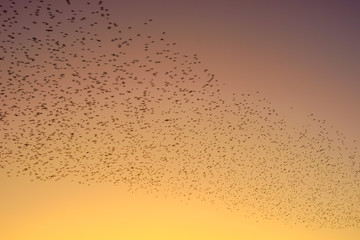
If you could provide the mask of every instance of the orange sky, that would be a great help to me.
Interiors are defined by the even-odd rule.
[[[357,239],[359,235],[358,230],[349,228],[341,229],[309,229],[299,225],[288,226],[276,221],[263,221],[248,217],[244,217],[241,212],[230,212],[221,207],[194,200],[186,201],[169,196],[165,198],[163,196],[155,197],[139,192],[130,194],[121,186],[109,184],[97,184],[90,186],[85,186],[70,182],[52,183],[31,182],[27,179],[21,178],[8,179],[1,178],[1,187],[3,194],[0,207],[2,214],[0,222],[4,227],[1,232],[1,237],[5,239],[132,239],[250,239],[258,240],[273,239],[327,239],[331,240],[346,239]]]
[[[1,4],[0,55],[0,185],[1,239],[275,239],[359,239],[360,167],[357,150],[360,130],[359,93],[360,61],[359,4],[351,1],[226,1],[104,0],[101,4],[97,1],[69,1],[50,1],[52,9],[58,8],[62,11],[52,20],[42,1],[16,0]],[[109,19],[96,13],[94,9],[109,14]],[[39,6],[41,16],[30,15]],[[49,22],[54,29],[48,32]]]

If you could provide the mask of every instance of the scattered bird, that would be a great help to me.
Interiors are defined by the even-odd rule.
[[[70,1],[38,0],[20,1],[8,0],[0,4],[0,77],[0,173],[10,177],[27,175],[31,180],[57,181],[67,178],[82,184],[105,182],[127,185],[130,191],[143,190],[153,194],[174,194],[186,198],[196,198],[213,203],[222,202],[232,211],[239,211],[266,219],[279,219],[290,224],[301,223],[311,227],[327,227],[331,228],[360,227],[360,165],[357,143],[351,142],[341,133],[311,114],[304,126],[294,127],[279,114],[268,99],[262,97],[258,91],[254,94],[240,93],[227,100],[221,87],[221,81],[204,66],[197,55],[180,52],[164,31],[146,30],[156,22],[151,18],[142,23],[147,26],[129,26],[113,21],[104,1],[93,1],[77,3]]]

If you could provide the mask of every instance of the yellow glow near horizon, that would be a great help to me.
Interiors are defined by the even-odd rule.
[[[87,186],[66,182],[51,183],[37,182],[30,182],[26,179],[20,178],[11,179],[1,178],[1,185],[3,194],[0,203],[0,209],[2,214],[0,238],[10,240],[35,239],[39,240],[46,239],[77,239],[101,239],[108,240],[127,239],[131,240],[150,239],[158,240],[167,239],[222,239],[227,240],[244,239],[261,240],[314,239],[335,240],[342,239],[353,240],[358,239],[359,232],[354,229],[333,230],[325,229],[312,230],[297,226],[287,226],[281,222],[258,220],[254,218],[243,218],[241,211],[237,213],[228,211],[221,206],[211,205],[196,200],[183,201],[179,198],[169,197],[157,197],[141,192],[130,193],[120,186],[109,184],[98,184]]]

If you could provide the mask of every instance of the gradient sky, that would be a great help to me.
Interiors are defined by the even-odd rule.
[[[25,37],[35,36],[52,47],[55,41],[45,41],[47,32],[42,29],[41,19],[36,27],[31,23],[34,18],[25,14],[24,6],[43,5],[48,2],[67,10],[56,18],[64,23],[53,31],[53,39],[63,40],[61,31],[72,32],[81,24],[69,23],[70,9],[82,9],[88,21],[97,21],[83,1],[71,1],[71,8],[63,1],[47,1],[33,0],[32,5],[25,0],[15,0],[15,9],[19,9],[18,23],[11,25],[6,17],[16,16],[3,10],[11,11],[11,0],[0,4],[1,15],[0,48],[0,71],[1,95],[0,112],[6,121],[0,121],[0,187],[1,191],[0,210],[0,239],[260,239],[360,239],[359,208],[355,206],[360,200],[360,160],[356,152],[360,138],[360,96],[358,92],[360,85],[360,16],[360,3],[355,1],[229,1],[104,0],[102,4],[111,16],[111,21],[123,29],[125,38],[132,37],[137,33],[157,39],[164,37],[167,43],[177,42],[171,49],[180,53],[178,62],[185,61],[192,66],[192,74],[197,74],[198,80],[179,86],[203,93],[205,99],[174,107],[188,117],[196,119],[199,110],[199,125],[189,125],[205,134],[200,137],[189,130],[191,138],[176,150],[202,159],[187,168],[177,163],[176,154],[167,149],[149,151],[147,144],[136,141],[125,144],[136,160],[153,167],[162,173],[160,179],[173,180],[156,185],[151,177],[143,177],[133,190],[126,182],[110,181],[117,176],[111,171],[99,169],[100,182],[92,181],[85,170],[63,172],[56,182],[51,177],[62,163],[62,157],[68,161],[68,154],[76,159],[69,164],[75,169],[95,165],[105,157],[104,153],[124,154],[114,142],[127,136],[107,131],[113,127],[105,124],[95,132],[98,142],[85,142],[94,134],[82,128],[73,144],[67,137],[72,132],[60,124],[46,128],[42,125],[32,125],[33,114],[42,101],[61,107],[60,116],[65,125],[74,126],[88,110],[84,108],[78,111],[52,95],[68,97],[63,90],[69,86],[76,88],[76,83],[70,81],[71,70],[57,71],[42,62],[53,59],[43,46],[38,52]],[[322,167],[297,161],[286,169],[299,170],[295,183],[284,182],[283,191],[270,188],[277,196],[252,194],[256,184],[263,188],[275,172],[269,171],[268,179],[239,178],[241,170],[230,161],[211,173],[214,177],[208,181],[195,174],[203,168],[203,156],[208,153],[220,161],[228,161],[227,154],[232,155],[233,148],[228,147],[228,136],[239,136],[229,129],[212,130],[240,122],[232,115],[218,110],[208,116],[203,109],[209,104],[230,103],[233,98],[242,101],[242,94],[251,94],[246,100],[252,102],[267,99],[253,109],[276,109],[275,128],[268,130],[271,155],[251,150],[257,141],[241,146],[248,150],[234,152],[235,157],[253,157],[265,159],[260,165],[270,168],[284,157],[305,156],[314,162],[322,162],[323,155],[315,155],[309,149],[303,156],[300,148],[294,147],[291,156],[281,148],[270,144],[276,140],[280,143],[306,129],[307,139],[314,139],[327,131],[335,150],[327,154],[336,160]],[[111,87],[95,92],[99,97],[90,116],[100,113],[105,120],[143,106],[162,108],[154,114],[154,119],[163,117],[163,112],[170,112],[170,118],[179,117],[167,99],[158,104],[132,102],[128,105],[106,109],[110,96],[106,94],[115,90]],[[20,169],[31,168],[33,154],[18,144],[32,141],[30,135],[39,131],[50,138],[43,144],[50,153],[36,155],[42,165],[34,167],[31,175]],[[111,45],[98,49],[95,42],[85,44],[86,51],[80,51],[81,44],[77,41],[74,47],[67,49],[67,53],[84,54],[85,59],[114,53],[119,50]],[[112,69],[108,66],[93,66],[78,71],[80,76],[95,76],[115,86],[117,73],[99,74]],[[33,91],[32,84],[11,85],[9,69],[14,69],[19,74],[34,74],[29,81],[39,80],[39,92]],[[327,207],[296,207],[309,202],[303,196],[315,196],[311,185],[323,187],[317,203],[329,203],[329,213],[321,213]],[[141,40],[136,40],[124,60],[146,59]],[[26,55],[40,54],[38,61],[44,67],[39,69],[13,64],[14,59],[26,61]],[[102,21],[93,28],[102,42],[116,36],[113,32],[104,30],[107,25]],[[237,208],[232,206],[238,199],[233,187],[242,187],[249,192],[249,198]],[[170,136],[177,131],[166,125],[153,127],[165,131],[161,144],[177,142]],[[310,192],[301,193],[294,203],[284,203],[276,210],[275,200],[283,198],[287,201],[303,188]],[[201,92],[201,86],[212,76],[203,70],[208,69],[217,81],[209,92]],[[85,107],[90,99],[81,93],[70,98],[74,103]],[[146,140],[152,139],[153,134],[143,130],[139,122],[133,128]],[[265,125],[255,122],[247,133],[257,135]],[[128,70],[144,80],[153,78],[147,72],[135,71],[129,66]],[[59,81],[64,87],[61,91],[45,84],[47,79]],[[181,65],[170,62],[157,67],[160,73]],[[157,157],[163,156],[169,151],[169,165],[158,165]],[[258,164],[254,171],[250,161],[245,163],[244,175],[259,171]],[[169,89],[180,96],[177,85],[170,80]],[[26,101],[16,93],[18,88],[30,95]],[[75,66],[86,66],[75,57],[68,62]],[[150,93],[153,99],[163,97],[161,89]],[[45,158],[60,160],[47,168]],[[213,195],[200,191],[204,185],[211,191],[220,191]],[[281,132],[281,119],[285,119],[287,135]],[[122,161],[132,166],[138,165],[126,156]],[[210,148],[218,143],[225,155]],[[48,115],[38,123],[45,123],[54,116]],[[325,124],[312,126],[313,118]],[[324,222],[310,221],[306,214]],[[147,155],[154,163],[138,158]],[[315,174],[305,178],[307,170],[312,173],[313,166]],[[309,146],[321,146],[316,142],[309,141]],[[290,217],[285,219],[283,214],[291,210]],[[123,96],[115,96],[118,102],[124,101]],[[181,175],[190,170],[196,171],[191,175]],[[278,178],[282,181],[289,175],[285,173]],[[42,182],[36,179],[37,175],[45,176]],[[21,28],[26,25],[32,28],[30,32]],[[131,82],[128,86],[135,90],[136,83]],[[9,35],[17,36],[15,45]],[[99,1],[88,0],[95,7]],[[59,73],[65,73],[66,78],[58,78]],[[318,183],[321,178],[325,179],[325,185]],[[341,205],[338,211],[330,207]],[[19,111],[11,107],[17,103]],[[60,131],[52,138],[48,135]],[[249,181],[241,185],[240,179]],[[358,157],[348,162],[352,155]],[[156,41],[154,48],[160,47]],[[227,110],[236,108],[222,107]]]
[[[259,90],[271,98],[277,106],[286,108],[292,106],[302,113],[314,113],[338,126],[343,130],[357,138],[360,131],[357,127],[360,117],[358,108],[359,98],[357,91],[359,87],[359,67],[360,49],[358,43],[360,39],[358,11],[360,7],[359,3],[354,1],[182,1],[126,1],[124,5],[113,5],[121,17],[137,20],[138,16],[147,15],[154,16],[158,24],[166,28],[176,40],[181,40],[181,45],[186,49],[200,54],[205,62],[216,74],[220,78],[225,80],[228,89],[239,91],[246,90]]]

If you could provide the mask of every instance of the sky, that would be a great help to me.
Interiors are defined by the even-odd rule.
[[[360,239],[360,159],[358,153],[360,126],[359,94],[360,60],[359,4],[355,1],[195,1],[135,0],[73,1],[10,0],[0,2],[0,135],[1,239],[284,239]]]

